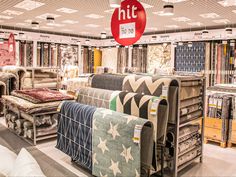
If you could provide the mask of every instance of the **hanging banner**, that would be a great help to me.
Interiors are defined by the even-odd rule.
[[[16,65],[16,55],[15,38],[13,33],[11,33],[8,39],[8,41],[6,41],[2,44],[0,44],[0,66],[15,65]]]
[[[144,8],[140,2],[136,0],[125,0],[121,3],[121,7],[116,9],[115,10],[112,17],[111,22],[111,28],[112,34],[115,40],[120,44],[126,46],[131,45],[137,42],[141,37],[145,30],[146,24],[146,13]]]

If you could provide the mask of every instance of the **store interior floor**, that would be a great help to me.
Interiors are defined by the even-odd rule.
[[[215,144],[205,144],[204,147],[204,157],[203,162],[202,164],[198,163],[194,163],[182,171],[178,176],[189,177],[236,177],[236,168],[234,164],[235,164],[236,156],[236,147],[230,148],[221,148],[219,145]],[[56,140],[50,140],[39,143],[36,147],[39,150],[69,170],[75,174],[80,177],[88,177],[88,175],[86,175],[82,172],[80,171],[79,167],[76,166],[71,163],[71,161],[70,157],[66,155],[59,150],[55,148],[56,144]],[[0,118],[0,123],[5,126],[5,122],[3,118]],[[10,130],[9,133],[11,133]]]

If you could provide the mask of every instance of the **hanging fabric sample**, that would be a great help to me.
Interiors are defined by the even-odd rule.
[[[96,176],[103,176],[103,175],[120,177],[127,176],[145,176],[149,170],[151,165],[152,155],[152,140],[153,128],[151,122],[137,117],[133,116],[133,119],[129,122],[128,115],[100,108],[94,113],[93,124],[93,136],[92,140],[93,158],[93,167],[92,174]],[[133,132],[138,128],[140,132],[138,138]]]
[[[158,69],[160,70],[164,70],[164,71],[168,69],[173,67],[171,64],[171,44],[160,44],[156,45],[148,45],[147,60],[147,72],[153,74],[159,71],[154,71]]]
[[[147,67],[147,46],[145,45],[141,46],[143,47],[138,46],[134,46],[132,52],[132,63],[131,65],[135,72],[142,73],[146,73]]]
[[[128,58],[129,54],[128,49],[129,48],[122,47],[118,48],[118,52],[117,65],[117,73],[123,73],[125,68],[128,67],[128,60],[129,56]]]
[[[175,49],[175,69],[176,71],[195,72],[200,72],[204,70],[205,70],[205,43],[203,42],[193,42],[193,43],[192,47],[188,46],[188,44],[184,44],[183,46],[179,46],[179,44]]]
[[[105,67],[112,68],[113,72],[116,73],[117,73],[117,66],[118,62],[117,61],[118,49],[116,48],[105,48],[103,49],[102,50],[102,66]]]

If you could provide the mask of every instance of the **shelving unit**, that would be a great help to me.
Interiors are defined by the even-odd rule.
[[[17,115],[17,119],[20,119],[24,121],[28,121],[32,123],[33,133],[33,137],[31,138],[27,138],[23,136],[18,134],[15,129],[16,128],[12,128],[8,127],[11,132],[12,132],[29,143],[36,146],[38,141],[54,138],[57,136],[56,132],[56,128],[54,133],[50,131],[46,133],[44,133],[44,135],[37,136],[37,129],[39,128],[36,124],[37,119],[41,117],[39,116],[48,116],[53,117],[51,116],[55,116],[59,113],[57,111],[53,111],[41,113],[33,114],[28,114],[11,104],[5,104],[4,115],[6,123],[8,126],[8,121],[6,117],[7,117],[6,115],[11,112]]]
[[[196,76],[176,76],[177,79],[179,83],[178,99],[177,104],[178,107],[177,112],[176,119],[176,123],[169,126],[174,130],[174,152],[173,157],[171,160],[171,168],[172,176],[177,177],[178,173],[185,168],[190,165],[194,161],[199,159],[202,164],[203,158],[203,154],[204,132],[204,121],[205,113],[204,109],[205,101],[205,79],[204,77]],[[184,152],[179,154],[179,142],[180,144],[179,135],[180,129],[185,127],[189,125],[194,125],[195,123],[193,122],[199,122],[200,126],[200,131],[196,134],[199,134],[200,138],[200,144],[195,147]],[[192,112],[188,112],[188,109],[185,108],[181,108],[181,102],[185,101],[187,100],[191,102],[191,100],[195,99],[196,101],[196,97],[200,101],[191,103],[187,106],[191,106],[195,105],[199,106],[199,109]],[[187,161],[180,165],[178,165],[179,159],[184,155],[188,155],[186,154],[190,154],[189,158],[191,159]],[[181,112],[185,109],[186,113],[183,115],[187,116],[187,120],[182,123],[181,122]],[[188,97],[186,99],[184,95],[181,95],[181,89],[185,89],[188,93]],[[201,112],[200,116],[192,117],[191,114],[196,112],[198,111],[201,110]],[[198,95],[198,92],[194,94],[194,87],[199,87],[201,91]],[[195,135],[191,135],[191,136],[184,140],[183,142],[189,139]],[[191,157],[191,152],[193,155],[193,157]],[[183,83],[185,83],[184,85],[183,87]],[[192,94],[193,96],[190,95]]]
[[[58,67],[26,67],[26,69],[27,71],[32,73],[32,88],[35,88],[35,71],[38,70],[53,72],[57,73],[57,78],[56,76],[57,82],[57,86],[54,88],[49,88],[52,89],[59,90],[60,88],[61,79],[60,78],[60,68]]]

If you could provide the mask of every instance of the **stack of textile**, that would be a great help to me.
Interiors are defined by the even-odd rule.
[[[14,90],[18,89],[18,84],[19,82],[16,76],[13,74],[12,73],[0,72],[0,81],[4,83],[6,87],[6,94],[8,94],[8,95]]]
[[[55,89],[59,88],[60,84],[60,78],[58,78],[58,74],[56,72],[44,70],[42,69],[29,69],[26,74],[23,80],[23,89],[40,88],[46,88]]]
[[[136,117],[102,108],[95,108],[95,107],[78,103],[68,102],[63,102],[58,119],[58,125],[57,148],[71,157],[73,161],[74,161],[88,170],[95,176],[101,176],[105,175],[110,176],[146,176],[151,166],[153,142],[153,126],[150,121]]]
[[[205,138],[211,140],[215,140],[226,144],[226,143],[228,139],[229,123],[231,115],[230,115],[232,100],[232,95],[228,94],[220,93],[214,93],[210,95],[208,95],[208,99],[207,116],[205,123]]]
[[[113,73],[113,68],[109,67],[97,66],[96,69],[96,74],[110,73]]]
[[[34,140],[34,144],[36,143],[35,136],[36,138],[54,134],[56,133],[57,120],[57,116],[58,112],[57,109],[60,104],[62,100],[73,100],[73,97],[68,96],[60,93],[60,92],[47,89],[43,88],[44,89],[33,89],[29,90],[13,91],[12,95],[6,96],[1,97],[6,109],[5,116],[8,127],[19,135]]]

